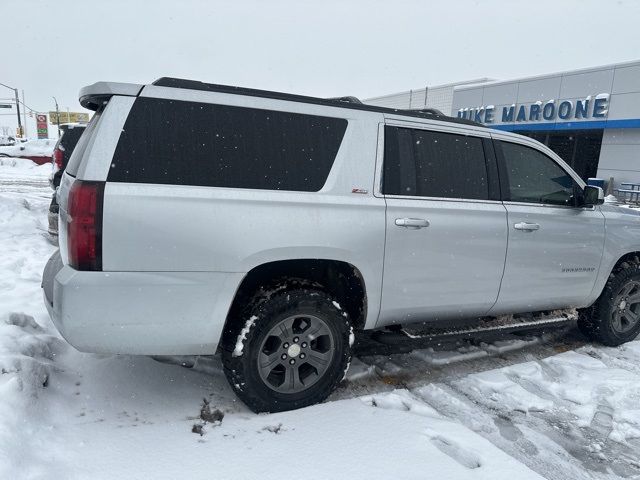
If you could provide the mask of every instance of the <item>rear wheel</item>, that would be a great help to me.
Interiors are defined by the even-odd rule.
[[[578,325],[583,334],[589,338],[610,346],[616,346],[635,339],[640,332],[640,265],[635,262],[625,262],[612,273],[600,297],[592,307],[580,311]]]
[[[274,412],[299,408],[320,402],[330,394],[343,378],[351,358],[351,327],[347,313],[319,286],[301,286],[290,289],[281,289],[272,294],[250,301],[246,309],[227,331],[223,339],[222,358],[227,378],[238,396],[255,412]]]

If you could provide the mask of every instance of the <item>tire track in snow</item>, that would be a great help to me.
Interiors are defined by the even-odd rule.
[[[533,470],[549,479],[568,480],[585,480],[584,466],[574,458],[559,445],[552,441],[522,420],[524,414],[516,412],[505,412],[498,408],[491,408],[481,405],[465,393],[445,383],[430,384],[412,392],[444,416],[457,420]]]
[[[589,425],[581,425],[581,419],[572,411],[582,406],[562,397],[562,376],[549,377],[549,371],[555,372],[555,366],[543,361],[536,360],[529,366],[538,367],[543,363],[546,368],[540,368],[541,378],[554,382],[548,389],[536,382],[536,375],[519,374],[508,367],[495,372],[504,375],[504,379],[512,383],[512,387],[501,385],[495,395],[488,394],[464,379],[445,382],[450,391],[465,399],[475,413],[482,410],[489,418],[498,419],[498,423],[509,422],[521,430],[525,428],[529,431],[528,437],[539,451],[545,453],[545,463],[552,466],[533,464],[525,451],[517,452],[517,457],[533,469],[550,478],[559,479],[570,478],[583,479],[585,474],[594,479],[637,477],[640,473],[638,450],[631,445],[614,441],[610,438],[612,410],[606,399],[608,390],[595,388],[596,400],[595,412]],[[516,386],[533,397],[537,397],[546,406],[520,410],[514,410],[508,405],[509,393],[504,393]],[[503,448],[508,448],[493,434],[487,437]],[[462,419],[473,418],[472,413],[468,412]],[[517,432],[510,431],[512,438],[518,438]],[[460,412],[452,411],[449,415],[455,415]],[[445,408],[440,401],[439,408]],[[525,367],[525,363],[515,367]],[[560,462],[553,459],[554,454]]]

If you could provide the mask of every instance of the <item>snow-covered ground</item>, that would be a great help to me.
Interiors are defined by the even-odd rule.
[[[51,193],[47,183],[50,167],[3,159],[0,168],[0,479],[253,479],[257,478],[358,479],[601,479],[640,476],[640,341],[616,349],[587,345],[575,331],[452,349],[423,350],[389,357],[363,357],[355,360],[346,382],[326,403],[297,411],[265,415],[252,414],[232,395],[215,357],[183,360],[196,365],[188,368],[143,357],[83,354],[68,346],[55,331],[43,306],[39,283],[44,264],[54,249],[46,234],[46,215]]]

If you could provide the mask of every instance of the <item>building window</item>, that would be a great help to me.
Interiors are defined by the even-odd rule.
[[[585,182],[588,178],[597,176],[598,165],[603,135],[603,129],[588,129],[590,130],[552,131],[545,132],[519,131],[514,132],[532,138],[546,145],[571,166]]]

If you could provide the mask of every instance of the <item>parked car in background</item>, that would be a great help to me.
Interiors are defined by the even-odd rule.
[[[61,177],[67,165],[72,153],[87,125],[79,123],[67,123],[60,125],[60,129],[61,135],[54,147],[52,158],[53,173],[52,178],[52,187],[55,188],[59,186]]]
[[[75,148],[87,125],[78,123],[60,124],[61,135],[54,147],[52,158],[52,174],[50,178],[50,183],[54,191],[51,202],[48,214],[48,230],[51,235],[58,235],[58,219],[59,209],[56,196],[56,192],[59,185],[61,177]]]
[[[36,164],[41,165],[51,162],[53,151],[56,141],[51,139],[34,139],[22,142],[20,141],[14,145],[6,146],[0,146],[0,157],[5,157],[26,158],[35,162]]]
[[[557,309],[579,308],[579,327],[589,338],[614,347],[635,338],[640,331],[640,212],[603,204],[603,190],[586,184],[557,154],[533,139],[428,111],[404,111],[364,105],[353,99],[323,99],[164,78],[149,85],[99,83],[81,90],[80,103],[96,112],[60,181],[60,250],[50,258],[43,275],[44,296],[51,318],[62,335],[80,351],[153,355],[191,355],[220,353],[226,376],[237,395],[254,411],[283,411],[323,401],[344,378],[351,359],[355,332],[424,322],[445,327],[455,322],[515,314],[539,315]]]

